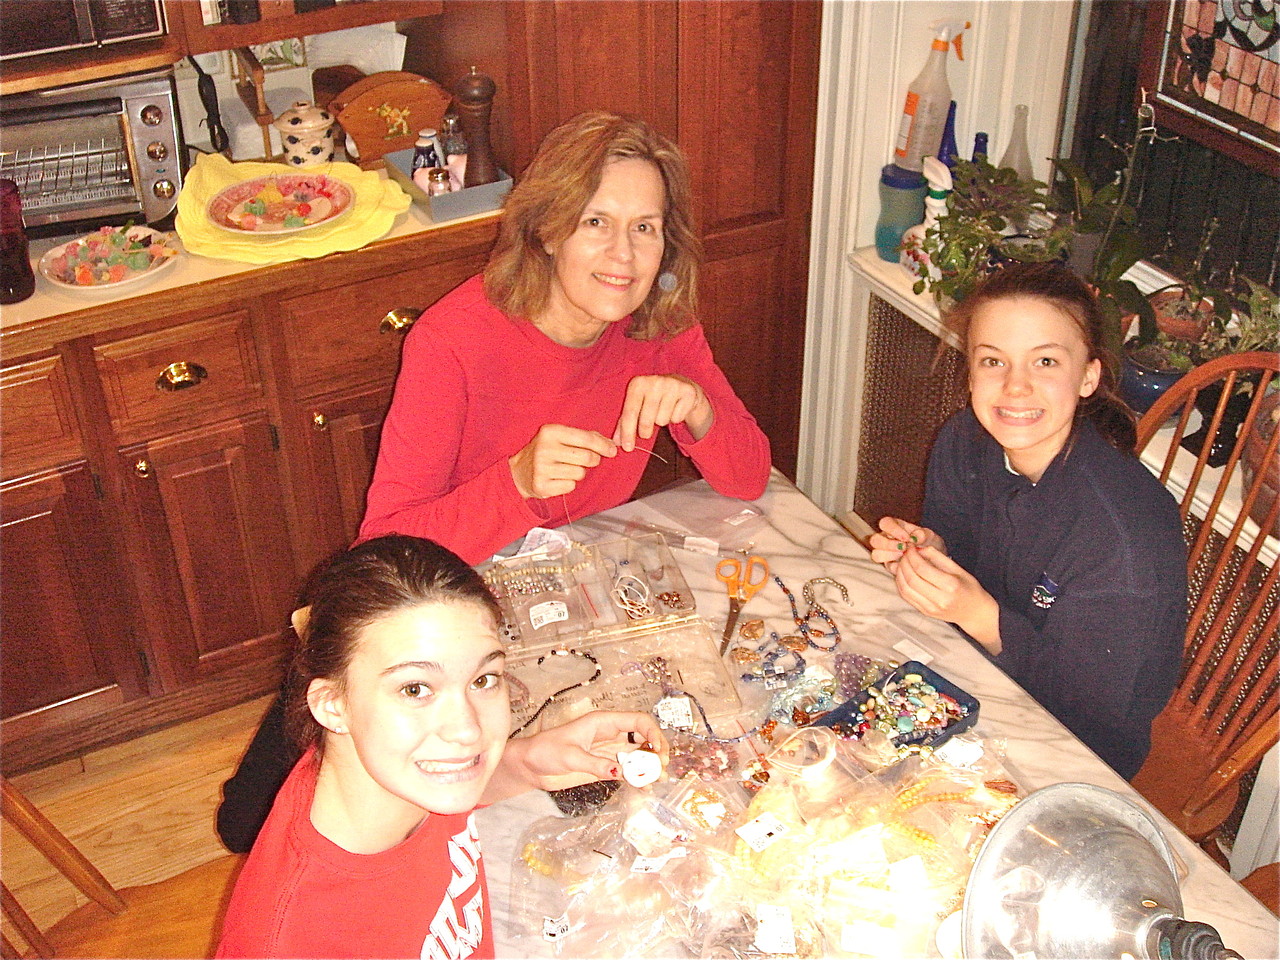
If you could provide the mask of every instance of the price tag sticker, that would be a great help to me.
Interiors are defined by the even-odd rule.
[[[766,812],[737,828],[734,832],[757,853],[762,852],[788,832],[788,827],[773,814]]]
[[[656,873],[662,870],[671,860],[687,856],[689,848],[682,846],[676,846],[664,855],[653,857],[637,856],[630,867],[632,873]]]
[[[547,942],[556,942],[569,932],[569,924],[567,914],[555,918],[543,917],[542,934],[542,939]]]
[[[796,951],[795,931],[790,908],[782,905],[766,904],[759,904],[756,911],[757,927],[754,945],[764,954],[773,954],[794,955]]]
[[[689,698],[685,696],[671,696],[662,698],[655,706],[656,717],[660,725],[680,729],[691,729],[693,725],[693,709]]]
[[[531,626],[536,630],[553,623],[564,621],[570,618],[567,604],[559,599],[536,604],[528,609]]]

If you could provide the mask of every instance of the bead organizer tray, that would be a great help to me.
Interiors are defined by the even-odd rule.
[[[677,563],[659,533],[588,545],[574,544],[568,549],[505,559],[480,568],[481,574],[497,598],[504,612],[508,646],[513,649],[530,644],[542,644],[617,624],[641,623],[693,614],[696,604]]]
[[[864,729],[873,728],[882,730],[897,747],[915,746],[936,748],[953,736],[974,727],[978,719],[979,701],[919,661],[909,661],[889,672],[814,723],[846,731],[848,736],[860,737]],[[932,699],[933,703],[920,703],[921,699]],[[887,717],[886,707],[896,715]]]
[[[742,709],[736,686],[719,655],[710,624],[695,615],[620,624],[509,651],[506,669],[511,689],[512,730],[521,730],[541,707],[541,716],[527,727],[530,733],[562,723],[595,709],[652,711],[667,697],[673,724],[703,735],[707,732],[697,705],[712,722],[735,715]],[[548,698],[568,687],[574,687],[547,704]],[[599,678],[587,683],[599,668]],[[729,734],[742,732],[727,726]]]

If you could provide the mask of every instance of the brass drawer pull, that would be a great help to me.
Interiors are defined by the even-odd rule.
[[[144,479],[149,478],[152,474],[152,467],[149,461],[144,458],[139,458],[134,465],[134,469],[137,476]]]
[[[379,327],[380,333],[401,332],[406,332],[421,314],[423,310],[415,308],[398,307],[391,310],[382,318]]]
[[[207,370],[197,363],[184,361],[168,364],[156,380],[156,386],[158,390],[171,392],[198,386],[208,375]]]
[[[312,422],[313,428],[317,431],[324,431],[328,430],[329,422],[326,415],[319,411],[315,411],[312,416]]]

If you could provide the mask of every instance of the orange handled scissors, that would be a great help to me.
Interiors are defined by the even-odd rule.
[[[721,656],[726,651],[742,606],[764,586],[769,576],[768,562],[760,556],[752,555],[743,560],[736,558],[723,558],[717,563],[716,574],[718,579],[725,584],[730,600],[729,612],[725,630],[720,647]]]

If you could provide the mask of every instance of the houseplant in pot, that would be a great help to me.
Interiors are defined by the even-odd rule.
[[[1265,286],[1245,278],[1248,295],[1226,321],[1214,314],[1202,335],[1195,340],[1181,340],[1159,332],[1154,341],[1134,353],[1141,356],[1141,350],[1163,350],[1179,364],[1187,367],[1232,354],[1276,350],[1280,345],[1280,296]],[[1224,406],[1220,423],[1207,462],[1212,467],[1222,466],[1234,446],[1237,429],[1249,410],[1256,391],[1268,387],[1256,373],[1236,378],[1232,395]],[[1203,422],[1200,429],[1184,438],[1183,447],[1196,454],[1201,450],[1221,397],[1222,385],[1210,384],[1199,391],[1195,401]]]
[[[922,247],[941,278],[931,281],[921,278],[913,287],[918,294],[927,288],[943,311],[964,298],[1003,261],[1016,260],[1046,261],[1063,255],[1067,238],[1048,214],[1050,202],[1045,183],[1021,179],[1013,169],[996,167],[985,160],[969,161],[957,159],[953,174],[953,189],[947,200],[947,212],[925,234]],[[1041,229],[1027,226],[1041,224]]]

